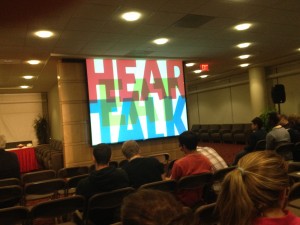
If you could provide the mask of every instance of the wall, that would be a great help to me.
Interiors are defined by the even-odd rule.
[[[61,140],[63,139],[62,134],[61,112],[59,102],[58,92],[58,88],[57,83],[56,85],[52,87],[48,93],[48,104],[50,132],[50,137],[53,139]]]
[[[258,115],[252,115],[252,108],[250,98],[249,80],[245,73],[237,76],[224,79],[217,81],[206,82],[192,87],[193,88],[188,87],[187,96],[188,109],[189,127],[190,127],[194,124],[214,124],[237,123],[249,123],[253,117]],[[278,83],[285,85],[286,97],[286,102],[280,105],[280,112],[288,115],[292,114],[296,114],[300,115],[300,90],[299,86],[300,72],[300,63],[298,62],[294,63],[266,68],[266,95],[268,99],[266,103],[265,110],[274,109],[278,109],[278,105],[273,104],[271,96],[271,90],[274,85]]]
[[[37,144],[37,140],[33,126],[35,120],[39,115],[43,115],[43,108],[42,106],[46,99],[43,99],[41,93],[34,93],[30,94],[0,94],[0,134],[5,135],[7,142],[14,142],[31,140],[35,146]]]

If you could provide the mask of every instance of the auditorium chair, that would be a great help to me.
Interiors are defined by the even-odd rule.
[[[214,172],[213,175],[212,179],[213,189],[216,194],[218,194],[221,188],[221,184],[226,175],[233,170],[236,169],[236,166],[232,166],[230,167],[225,168],[221,169],[220,169]]]
[[[231,126],[233,125],[229,124],[223,124],[219,125],[219,130],[217,130],[211,133],[211,141],[214,142],[223,142],[223,139],[222,138],[223,134],[228,133],[231,131]]]
[[[208,138],[210,142],[213,142],[212,135],[219,132],[220,128],[220,125],[216,124],[213,124],[209,126],[208,133]]]
[[[206,124],[202,124],[198,131],[198,133],[199,141],[202,142],[208,141],[209,139],[207,135],[208,131],[210,125]],[[201,138],[204,137],[204,140]]]
[[[58,191],[67,189],[66,188],[66,184],[65,180],[60,178],[56,178],[56,179],[45,180],[37,182],[25,184],[24,189],[23,197],[23,201],[25,206],[29,205],[36,204],[36,200],[40,201],[45,200],[54,199],[58,197]],[[63,195],[65,195],[65,191],[63,191]]]
[[[71,177],[81,175],[90,173],[89,172],[89,167],[87,166],[76,166],[74,167],[67,167],[61,168],[58,172],[58,177],[60,178],[67,179]]]
[[[222,137],[224,143],[234,143],[234,135],[239,133],[243,133],[244,131],[244,124],[232,124],[231,132],[227,133],[224,133]]]
[[[256,145],[255,146],[254,151],[261,151],[266,149],[266,140],[264,139],[265,140],[261,140],[257,141]]]
[[[21,204],[22,199],[23,195],[23,191],[21,186],[19,185],[9,185],[11,186],[6,186],[0,187],[0,208],[10,207],[15,206]]]
[[[293,184],[289,192],[288,199],[288,206],[290,206],[300,209],[300,182],[296,182],[298,183]]]
[[[202,194],[204,198],[204,190],[206,189],[208,190],[211,186],[212,182],[213,174],[209,172],[205,172],[207,173],[203,173],[194,175],[185,176],[181,178],[177,181],[177,191],[189,190],[202,189]],[[198,205],[205,204],[206,202],[203,198],[203,201],[197,203],[196,205]]]
[[[20,187],[21,183],[20,179],[16,178],[3,178],[5,179],[0,179],[0,187],[12,185],[19,185]]]
[[[209,204],[203,205],[199,207],[195,210],[195,215],[199,220],[199,224],[202,225],[217,225],[219,221],[219,216],[216,210],[216,203],[213,203]]]
[[[120,208],[124,198],[131,193],[135,191],[135,189],[131,187],[126,187],[128,188],[123,188],[115,190],[109,192],[99,193],[92,196],[88,201],[87,208],[84,214],[77,211],[76,215],[78,219],[86,224],[99,224],[108,225],[120,221]]]
[[[45,224],[49,224],[49,219],[55,222],[54,224],[56,224],[73,225],[78,224],[73,221],[73,215],[76,211],[77,210],[83,211],[85,206],[85,198],[82,196],[78,195],[74,195],[74,196],[51,200],[46,202],[42,202],[35,205],[31,208],[30,213],[30,217],[33,225],[35,221],[39,221],[40,224],[43,224],[43,218],[45,223]]]
[[[52,170],[40,170],[42,171],[30,172],[26,173],[21,176],[21,181],[23,185],[27,184],[28,183],[36,182],[45,180],[54,179],[56,178],[56,171]]]
[[[79,175],[71,177],[66,181],[66,194],[67,196],[71,194],[74,194],[76,190],[76,188],[79,182],[83,179],[89,176],[89,174],[81,174],[83,175]]]
[[[293,160],[293,156],[294,148],[295,145],[292,143],[284,143],[286,144],[282,144],[276,147],[274,151],[278,154],[282,156],[286,161]]]
[[[0,210],[0,224],[3,225],[14,225],[21,224],[25,225],[28,224],[29,218],[29,211],[27,207],[21,206],[16,206],[12,207],[9,207],[1,209]]]
[[[239,144],[247,144],[248,138],[252,131],[251,126],[251,124],[244,124],[243,127],[244,128],[240,131],[238,132],[237,130],[233,135],[234,143]]]
[[[199,134],[199,130],[201,127],[201,125],[199,124],[193,124],[191,128],[191,131],[197,134],[198,136]]]
[[[162,180],[164,181],[160,181],[148,183],[140,186],[139,189],[151,189],[165,191],[170,193],[175,194],[177,188],[177,184],[176,180]]]

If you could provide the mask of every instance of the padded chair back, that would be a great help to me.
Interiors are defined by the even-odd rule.
[[[0,208],[11,207],[20,204],[22,199],[23,194],[22,187],[18,185],[9,185],[11,186],[6,186],[0,187]]]
[[[215,209],[216,205],[216,203],[210,203],[212,204],[203,205],[199,207],[195,210],[195,215],[199,220],[199,224],[202,225],[214,225],[218,224],[219,218],[218,214]]]
[[[212,182],[213,174],[208,172],[207,173],[203,173],[194,175],[187,176],[180,178],[177,184],[177,188],[180,190],[189,189],[193,189],[202,188],[206,185],[211,183]]]
[[[21,185],[21,183],[20,179],[16,178],[7,178],[3,179],[0,179],[0,187],[12,185]]]
[[[53,179],[56,178],[56,171],[54,170],[40,170],[42,171],[31,172],[23,174],[23,175],[21,179],[23,185],[27,184],[28,183],[37,182],[45,180]]]
[[[57,197],[57,194],[59,190],[65,190],[66,186],[66,183],[64,179],[58,178],[56,179],[46,180],[33,183],[29,183],[24,186],[24,199],[25,205],[27,201],[32,200],[47,198],[51,198],[52,199]]]
[[[286,144],[282,144],[275,148],[275,152],[280,155],[286,160],[288,161],[289,160],[293,160],[293,158],[294,144],[292,143],[284,143]]]
[[[87,221],[91,220],[96,224],[98,224],[101,220],[101,224],[109,224],[120,221],[120,214],[119,210],[124,198],[131,193],[135,191],[135,189],[131,187],[127,187],[127,188],[118,189],[113,191],[102,193],[96,194],[91,197],[88,202],[87,210],[85,218],[86,223]]]
[[[148,183],[140,186],[140,189],[153,189],[157,190],[166,191],[171,193],[175,193],[175,192],[177,188],[177,182],[174,180],[162,180],[164,181],[160,181]]]
[[[23,206],[13,206],[15,207],[11,207],[0,209],[0,224],[3,225],[16,225],[21,223],[22,224],[26,224],[29,218],[29,209]]]
[[[257,141],[257,142],[255,146],[254,151],[259,151],[267,149],[266,148],[266,140],[261,140]]]
[[[157,154],[149,155],[146,157],[153,157],[155,158],[162,163],[166,165],[169,161],[170,156],[169,153],[161,153]]]
[[[82,174],[84,175],[80,175],[69,178],[66,182],[66,195],[72,194],[74,193],[77,186],[80,181],[85,178],[89,176],[89,174]]]
[[[69,178],[75,176],[84,174],[88,174],[89,172],[89,167],[87,166],[79,166],[77,167],[69,167],[61,168],[58,172],[58,177],[61,178]]]
[[[220,183],[221,183],[227,174],[233,170],[236,169],[236,166],[232,166],[230,167],[225,168],[215,171],[215,173],[213,175],[213,179],[212,177],[213,183],[219,182]]]
[[[31,208],[30,213],[31,217],[33,220],[41,218],[54,218],[59,221],[64,222],[69,221],[71,217],[70,218],[70,214],[74,213],[77,210],[83,210],[85,205],[85,199],[83,196],[75,195],[73,196],[67,197],[53,200],[36,204],[36,205]]]
[[[289,162],[288,165],[288,173],[297,172],[297,171],[300,172],[300,162]]]

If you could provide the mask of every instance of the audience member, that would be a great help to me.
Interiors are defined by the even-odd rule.
[[[6,151],[5,152],[6,141],[4,135],[0,135],[0,179],[9,178],[16,178],[20,179],[20,167],[18,158],[16,154],[12,152]]]
[[[169,193],[157,190],[141,189],[136,192],[125,197],[121,210],[121,217],[122,225],[193,225],[197,224],[195,217],[192,212],[189,208],[184,207]]]
[[[137,188],[142,185],[148,183],[159,181],[161,181],[164,172],[164,168],[163,164],[159,162],[156,158],[150,157],[142,157],[140,151],[140,147],[136,141],[131,140],[123,143],[122,148],[122,152],[128,161],[129,162],[122,167],[127,173],[129,178],[130,186]]]
[[[217,209],[220,215],[220,225],[262,225],[264,224],[273,225],[283,224],[286,225],[300,225],[300,218],[295,217],[291,212],[285,210],[285,208],[289,186],[289,178],[287,172],[287,167],[286,163],[282,157],[272,151],[256,151],[248,154],[239,160],[237,169],[230,172],[225,178],[222,184],[222,188],[217,200]]]
[[[272,112],[268,114],[268,123],[272,130],[267,133],[266,138],[266,149],[269,150],[273,150],[278,146],[281,144],[286,143],[290,143],[291,141],[289,132],[279,124],[279,117],[277,113],[276,112]]]
[[[129,183],[128,177],[125,171],[119,168],[109,167],[109,162],[111,158],[111,149],[109,145],[105,144],[99,144],[93,148],[93,158],[95,165],[95,171],[92,171],[87,178],[81,180],[78,185],[76,189],[76,194],[85,196],[87,199],[96,193],[105,192],[121,188],[128,187]]]
[[[251,128],[253,132],[249,135],[247,143],[247,145],[244,149],[244,150],[238,153],[237,154],[234,160],[233,165],[236,165],[239,159],[247,154],[251,152],[255,149],[257,142],[261,140],[265,140],[267,132],[263,129],[263,122],[261,118],[257,117],[255,117],[251,122]],[[265,150],[263,149],[256,149],[259,150]]]
[[[221,169],[227,168],[228,166],[224,159],[212,148],[210,147],[204,147],[198,146],[196,149],[198,153],[202,154],[203,155],[208,158],[212,165],[212,171],[214,172]]]
[[[179,180],[181,177],[208,172],[213,172],[212,164],[207,157],[202,154],[199,154],[196,150],[198,142],[198,137],[194,132],[190,131],[186,131],[179,135],[179,145],[181,149],[185,155],[184,157],[175,161],[172,170],[171,175],[171,179]],[[197,203],[199,203],[202,199],[202,189],[196,190],[188,190],[182,191],[178,193],[178,197],[183,204],[187,206],[193,207]]]
[[[279,124],[283,127],[289,132],[290,136],[291,142],[294,143],[300,142],[300,132],[296,129],[295,128],[295,127],[292,122],[290,122],[288,117],[284,114],[282,114],[281,113],[280,118]]]

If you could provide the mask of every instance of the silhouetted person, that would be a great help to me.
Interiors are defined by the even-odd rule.
[[[16,154],[12,152],[6,151],[5,150],[6,141],[4,135],[0,135],[0,179],[9,178],[16,178],[20,179],[20,167],[18,158]]]

